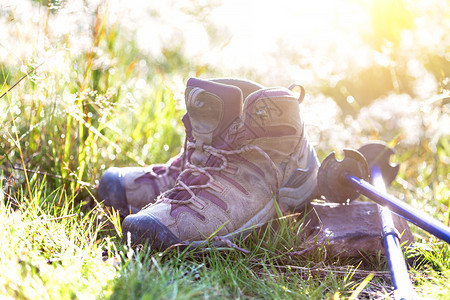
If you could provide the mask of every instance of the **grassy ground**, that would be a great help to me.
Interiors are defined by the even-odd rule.
[[[37,5],[32,9],[24,4],[25,8],[37,12],[38,19],[8,6],[0,15],[10,49],[26,52],[20,61],[14,59],[20,54],[10,50],[0,61],[0,95],[7,92],[0,100],[0,223],[4,232],[0,237],[0,293],[2,297],[20,299],[110,298],[114,299],[255,298],[331,299],[386,298],[392,296],[392,287],[384,259],[379,257],[362,260],[341,261],[327,257],[319,247],[315,255],[295,255],[291,253],[303,249],[298,237],[303,225],[300,215],[283,219],[235,247],[194,251],[175,250],[164,253],[149,253],[146,248],[130,249],[122,235],[119,217],[96,201],[96,185],[103,171],[110,166],[140,165],[165,161],[178,152],[184,137],[180,119],[183,114],[183,84],[189,76],[215,76],[224,74],[205,65],[193,65],[175,49],[164,49],[160,58],[143,54],[120,22],[111,22],[107,9],[92,10],[86,25],[79,25],[88,46],[80,46],[81,35],[74,39],[68,34],[56,35],[51,25],[58,14],[59,1],[53,1],[53,6]],[[394,161],[401,163],[400,173],[391,190],[393,194],[449,225],[450,140],[441,126],[448,125],[448,103],[444,97],[428,102],[393,94],[352,116],[343,116],[337,106],[318,94],[316,102],[306,103],[302,107],[320,158],[342,146],[357,148],[369,139],[382,139],[398,150]],[[425,299],[449,299],[450,265],[448,246],[413,226],[417,247],[407,255],[419,254],[424,258],[411,266],[411,274],[417,293]],[[41,45],[36,36],[44,37],[48,44]],[[376,114],[387,107],[386,115]]]

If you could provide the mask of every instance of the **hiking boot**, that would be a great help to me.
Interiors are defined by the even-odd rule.
[[[125,236],[129,237],[132,245],[148,243],[154,250],[162,250],[181,242],[201,242],[216,234],[220,236],[231,237],[238,235],[246,229],[264,224],[276,216],[275,202],[279,199],[283,209],[295,208],[315,197],[316,175],[319,163],[312,148],[308,142],[300,118],[298,100],[290,90],[282,88],[268,89],[260,89],[247,96],[242,113],[242,90],[236,86],[192,78],[188,81],[185,96],[188,117],[184,119],[186,131],[192,137],[187,144],[188,153],[185,168],[180,174],[174,187],[158,197],[158,201],[135,214],[125,218],[122,227]],[[303,193],[296,195],[297,202],[291,201],[295,191]]]
[[[113,167],[108,169],[101,177],[97,192],[99,199],[103,201],[105,205],[117,209],[122,217],[136,213],[145,206],[155,202],[157,196],[173,187],[177,178],[180,173],[185,162],[185,158],[182,152],[164,164],[157,164],[144,167],[125,167],[121,168]],[[238,87],[242,92],[246,96],[253,92],[262,88],[262,86],[254,82],[247,80],[238,79],[218,78],[210,81]],[[188,140],[191,133],[187,133]]]

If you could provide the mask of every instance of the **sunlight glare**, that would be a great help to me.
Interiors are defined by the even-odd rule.
[[[359,55],[353,55],[355,48],[364,48],[359,37],[360,31],[368,27],[367,14],[359,6],[347,1],[339,2],[330,0],[312,1],[301,1],[283,0],[275,2],[266,0],[260,1],[243,1],[234,0],[225,2],[213,12],[213,18],[218,25],[228,28],[230,42],[220,54],[214,53],[214,60],[219,59],[220,64],[235,69],[252,67],[258,69],[263,69],[261,73],[268,73],[276,66],[289,69],[289,66],[282,66],[284,51],[291,52],[306,60],[314,60],[314,57],[326,57],[326,53],[330,52],[330,58],[339,58],[321,62],[321,69],[326,71],[333,68],[338,61],[352,58],[360,64],[366,64],[366,54],[362,50]],[[271,57],[275,57],[276,61],[271,61]],[[334,49],[329,49],[331,44]]]

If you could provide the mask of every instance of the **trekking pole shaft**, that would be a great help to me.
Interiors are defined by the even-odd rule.
[[[439,222],[427,215],[410,207],[409,205],[386,193],[379,191],[372,185],[366,181],[352,175],[346,175],[344,179],[346,183],[356,189],[360,193],[366,196],[380,205],[388,207],[391,211],[406,219],[419,227],[441,239],[449,244],[450,244],[450,228]]]
[[[403,255],[398,238],[394,235],[390,234],[384,237],[383,244],[385,248],[387,259],[388,265],[390,272],[394,289],[394,299],[413,299],[415,293],[412,286]]]
[[[401,248],[399,237],[395,228],[392,216],[392,214],[388,208],[378,205],[382,230],[383,245],[385,249],[388,264],[394,288],[394,299],[415,299],[415,293],[411,283],[408,271]],[[373,185],[377,188],[384,192],[386,189],[381,171],[376,165],[371,168],[371,176]]]

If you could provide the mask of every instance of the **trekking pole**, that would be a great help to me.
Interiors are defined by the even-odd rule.
[[[405,260],[401,248],[399,235],[394,225],[391,211],[386,207],[377,204],[382,228],[382,243],[385,250],[386,256],[391,277],[394,288],[394,299],[414,299],[416,295],[412,285]],[[364,146],[357,150],[366,158],[370,168],[371,182],[375,187],[381,191],[386,192],[385,185],[389,185],[395,178],[398,172],[399,166],[390,166],[389,159],[394,152],[393,150],[380,143],[371,143]]]
[[[395,213],[442,240],[450,244],[450,228],[429,216],[411,207],[407,204],[392,196],[376,188],[367,181],[369,177],[369,170],[367,162],[363,155],[356,150],[344,149],[345,158],[341,161],[337,160],[334,152],[328,155],[322,163],[318,175],[318,184],[321,194],[331,201],[344,203],[345,201],[356,199],[361,193],[380,205],[388,207],[391,211]]]

